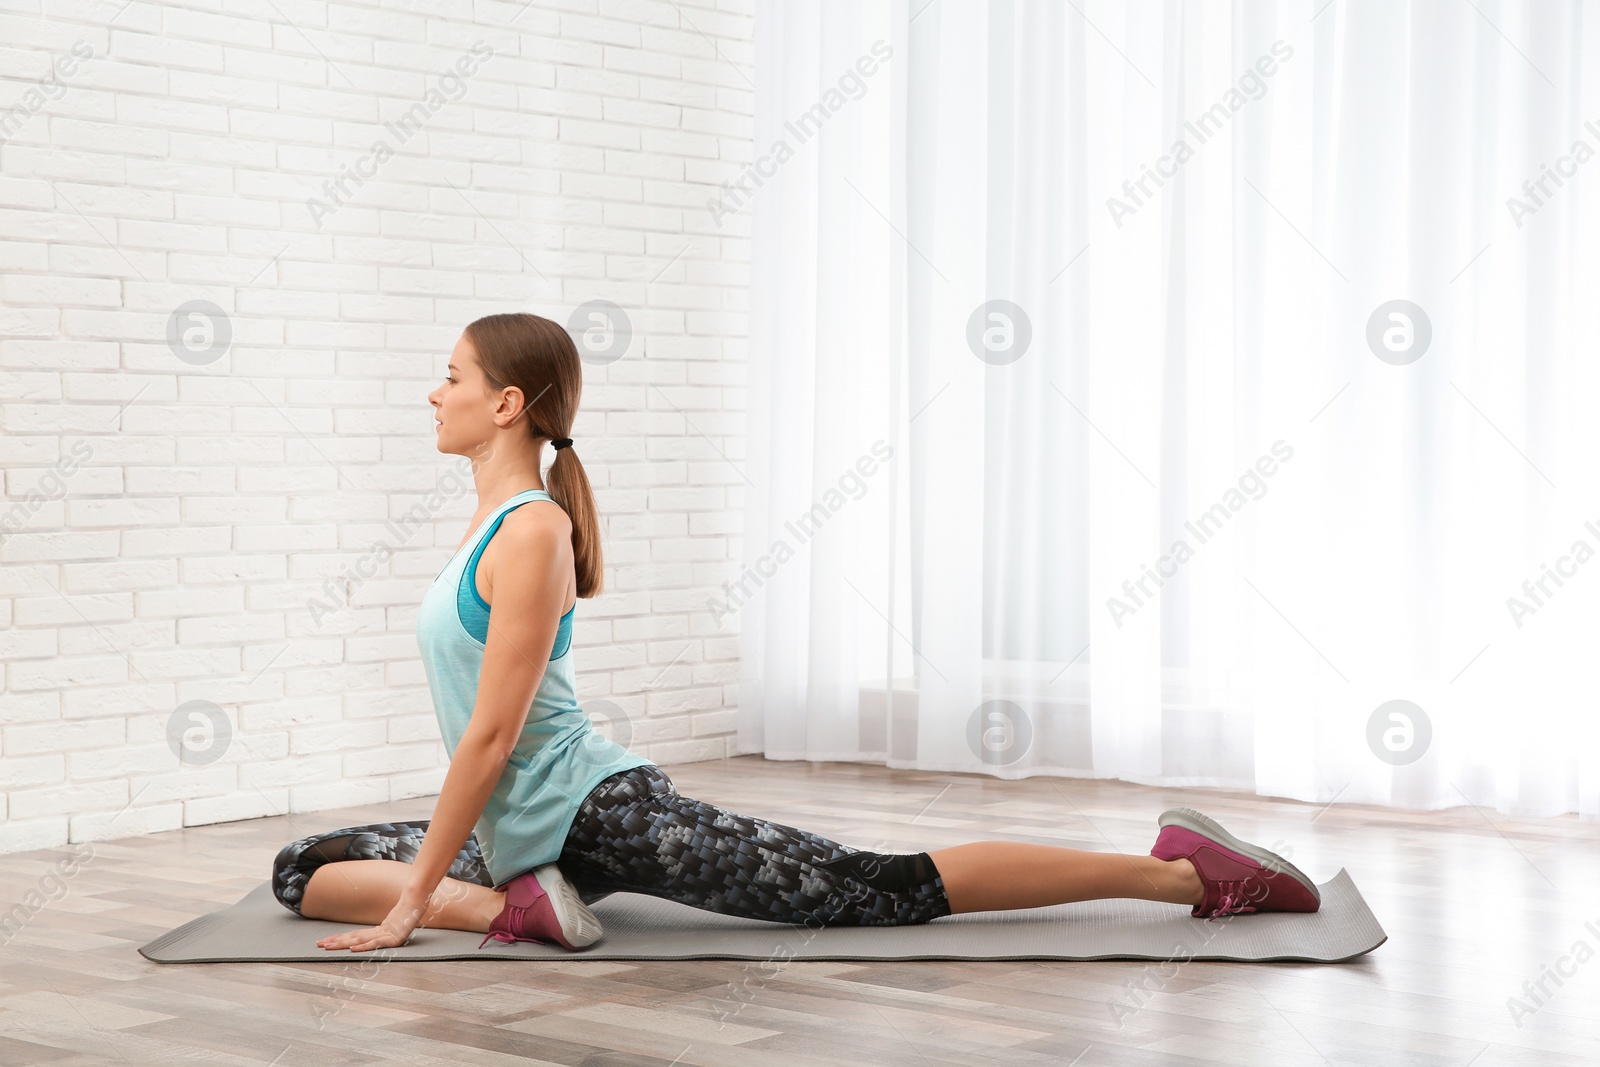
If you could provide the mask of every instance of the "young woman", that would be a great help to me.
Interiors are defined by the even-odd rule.
[[[422,599],[416,631],[440,726],[451,761],[431,820],[352,827],[292,842],[274,860],[273,885],[280,902],[303,916],[369,925],[319,940],[322,948],[361,951],[403,945],[420,926],[472,930],[503,941],[532,940],[583,948],[602,932],[587,904],[616,891],[655,895],[711,911],[779,922],[830,925],[914,924],[965,912],[1029,908],[1097,898],[1127,897],[1190,905],[1192,916],[1211,918],[1255,911],[1316,911],[1321,899],[1314,883],[1279,855],[1233,837],[1193,808],[1165,812],[1150,856],[1114,854],[991,840],[903,856],[858,850],[806,831],[725,810],[679,794],[663,770],[596,732],[576,699],[570,630],[577,600],[601,592],[602,561],[595,501],[570,437],[583,383],[579,353],[561,325],[531,314],[499,314],[471,322],[454,348],[445,381],[431,393],[439,451],[472,458],[479,505],[469,532]],[[545,441],[555,450],[546,488],[539,469]]]

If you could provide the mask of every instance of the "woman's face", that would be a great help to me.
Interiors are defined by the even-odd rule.
[[[496,426],[493,416],[494,407],[474,349],[464,333],[453,348],[445,380],[427,397],[436,412],[436,445],[440,452],[448,454],[471,455],[481,451],[481,446],[493,436]]]

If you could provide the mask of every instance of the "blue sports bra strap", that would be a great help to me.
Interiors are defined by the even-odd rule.
[[[469,558],[463,573],[462,581],[464,586],[470,588],[473,600],[487,610],[487,606],[477,592],[475,574],[479,560],[490,540],[506,516],[516,507],[533,499],[548,498],[548,493],[539,489],[530,489],[517,494],[505,502],[485,525],[484,531]]]
[[[487,545],[504,519],[515,507],[534,499],[550,499],[547,492],[535,489],[525,491],[510,499],[488,520],[461,573],[456,593],[458,621],[468,634],[481,643],[486,642],[490,607],[478,591],[475,575],[479,561]],[[560,617],[552,659],[561,657],[571,645],[572,618],[576,608],[575,604]]]

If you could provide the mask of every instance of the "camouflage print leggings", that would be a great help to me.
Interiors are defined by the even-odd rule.
[[[559,866],[587,904],[617,891],[649,894],[713,912],[778,922],[865,926],[919,924],[950,913],[941,878],[927,854],[885,854],[854,849],[800,829],[741,815],[678,794],[667,775],[653,764],[618,773],[602,781],[581,805],[558,859]],[[353,827],[308,837],[285,846],[274,859],[272,880],[276,899],[296,913],[312,873],[323,863],[375,858],[414,862],[429,822],[422,820]],[[474,835],[470,835],[446,874],[457,880],[493,886]]]

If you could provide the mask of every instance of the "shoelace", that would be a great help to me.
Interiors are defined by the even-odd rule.
[[[537,938],[525,937],[519,937],[506,930],[491,929],[479,946],[480,950],[491,937],[505,944],[519,942],[546,943]],[[509,923],[518,924],[523,916],[518,914],[508,918]]]
[[[520,941],[544,944],[539,938],[519,938],[505,931],[491,931],[480,943],[479,949],[491,938],[507,944]]]
[[[1256,912],[1254,905],[1244,903],[1243,898],[1244,880],[1226,880],[1218,883],[1222,889],[1222,899],[1211,915],[1207,916],[1206,921],[1210,921],[1233,914],[1247,914]]]

